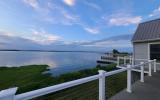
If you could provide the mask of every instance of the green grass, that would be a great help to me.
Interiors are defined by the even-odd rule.
[[[116,70],[115,64],[111,64],[106,67],[102,67],[98,66],[94,68],[90,69],[80,70],[80,71],[63,74],[59,76],[52,76],[49,74],[41,74],[45,71],[47,71],[49,66],[45,65],[34,65],[18,67],[6,68],[7,67],[0,68],[0,90],[1,90],[12,87],[18,87],[18,89],[17,94],[22,93],[41,88],[57,84],[73,80],[89,76],[93,75],[98,74],[98,70],[102,69],[107,71]],[[77,86],[50,94],[35,99],[40,100],[98,100],[98,80],[96,80],[91,82],[90,82]],[[107,84],[106,91],[106,98],[108,98],[115,94],[126,87],[126,72],[111,76],[106,78],[106,86]]]

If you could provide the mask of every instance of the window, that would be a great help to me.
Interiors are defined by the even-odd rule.
[[[150,56],[151,60],[156,59],[158,59],[156,60],[160,62],[160,44],[151,44],[150,47]]]

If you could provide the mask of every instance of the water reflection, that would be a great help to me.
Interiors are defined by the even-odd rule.
[[[13,51],[1,51],[0,54],[0,66],[6,66],[10,67],[15,66],[29,65],[36,64],[46,64],[50,66],[50,73],[54,74],[55,75],[64,73],[78,70],[88,68],[95,67],[96,65],[96,60],[102,55],[97,53],[93,53],[75,52],[31,52],[17,51],[19,52]]]

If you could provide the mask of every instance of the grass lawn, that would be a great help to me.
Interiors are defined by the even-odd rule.
[[[41,88],[57,84],[73,80],[89,76],[93,75],[98,74],[98,70],[102,69],[107,71],[116,70],[115,64],[112,64],[105,67],[102,67],[98,66],[95,68],[82,70],[75,72],[64,74],[54,77],[49,74],[43,74],[41,73],[48,70],[46,69],[50,66],[44,65],[33,65],[18,67],[14,67],[10,68],[2,67],[0,69],[0,90],[6,89],[12,87],[19,87],[17,93],[17,94],[22,93]],[[37,98],[34,99],[41,100],[98,100],[98,80],[96,80],[91,82],[90,82],[77,86],[50,94]],[[119,74],[111,76],[106,78],[106,98],[108,98],[112,96],[123,89],[126,88],[126,72],[124,72]]]

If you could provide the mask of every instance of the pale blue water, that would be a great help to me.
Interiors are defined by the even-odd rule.
[[[0,51],[0,66],[9,66],[7,67],[15,66],[28,65],[37,64],[46,64],[50,66],[50,73],[52,73],[54,75],[58,75],[64,73],[71,72],[83,69],[95,67],[97,65],[96,62],[96,61],[101,58],[99,57],[103,54],[97,53],[79,52],[36,52],[18,51]]]

